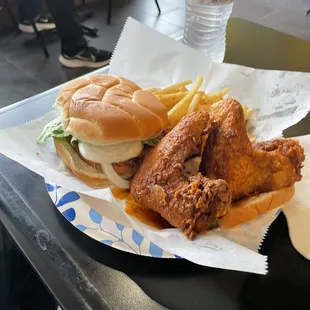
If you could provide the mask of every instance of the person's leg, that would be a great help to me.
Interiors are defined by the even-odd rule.
[[[88,46],[86,39],[84,37],[82,29],[76,18],[76,12],[73,0],[46,0],[46,3],[56,25],[57,32],[61,41],[61,55],[58,60],[65,66],[74,68],[81,67],[88,67],[97,68],[108,64],[111,56],[111,53],[107,51],[101,50]]]
[[[30,20],[35,18],[39,12],[40,8],[40,0],[19,0],[18,5],[18,12],[19,20],[22,21]]]
[[[38,31],[55,29],[55,25],[48,14],[41,14],[41,0],[19,0],[18,5],[19,27],[20,30],[24,32],[33,33],[34,31],[31,21],[34,21]]]
[[[57,30],[61,43],[62,48],[62,52],[70,56],[74,55],[87,46],[87,42],[83,35],[82,29],[76,19],[76,15],[75,6],[73,0],[46,0],[46,3],[56,25]]]
[[[62,64],[67,67],[89,67],[96,68],[101,67],[107,64],[111,56],[111,53],[107,51],[97,49],[93,47],[89,47],[83,34],[82,29],[76,19],[75,6],[73,0],[45,0],[53,20],[53,22],[43,16],[37,16],[40,8],[40,0],[19,0],[19,18],[20,20],[19,29],[25,32],[34,32],[33,28],[29,20],[34,19],[38,30],[44,30],[57,28],[57,32],[60,38],[61,44],[61,55],[59,59]]]
[[[107,51],[101,50],[88,46],[86,39],[84,37],[82,29],[76,18],[76,12],[73,0],[46,0],[46,3],[56,25],[57,31],[61,41],[61,55],[58,60],[65,66],[74,68],[79,67],[88,67],[97,68],[108,64],[111,56],[111,53]]]

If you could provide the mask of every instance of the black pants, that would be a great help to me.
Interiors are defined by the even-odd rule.
[[[49,11],[52,16],[57,29],[57,32],[60,38],[62,52],[69,56],[72,56],[87,46],[87,42],[83,35],[82,29],[76,19],[75,6],[73,0],[46,0]],[[37,14],[40,13],[41,4],[41,0],[19,0],[19,20],[29,20],[34,19]]]

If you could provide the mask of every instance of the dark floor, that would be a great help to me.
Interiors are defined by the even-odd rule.
[[[88,72],[87,70],[65,69],[59,64],[58,59],[60,48],[56,35],[46,40],[51,57],[46,60],[33,34],[23,34],[16,36],[13,30],[5,33],[0,33],[0,108],[33,95]],[[99,37],[91,40],[93,44],[101,48],[113,50],[127,17],[131,16],[151,27],[174,38],[180,37],[183,31],[185,10],[185,0],[158,0],[163,14],[159,16],[154,0],[113,0],[113,6],[112,25],[106,26],[106,1],[98,0],[92,7],[95,16],[84,24],[96,26],[99,30]],[[308,40],[310,39],[309,33],[310,19],[306,14],[310,4],[310,0],[296,0],[292,1],[274,0],[234,0],[232,17],[238,17]]]
[[[46,38],[47,46],[51,56],[47,60],[39,46],[34,34],[24,34],[16,35],[13,30],[5,34],[0,34],[0,108],[41,92],[76,77],[89,72],[87,69],[67,69],[62,67],[58,61],[60,46],[58,39],[55,34]],[[110,50],[113,50],[127,17],[130,16],[155,29],[165,34],[175,38],[182,35],[182,26],[184,23],[184,11],[185,1],[179,0],[159,0],[162,12],[159,17],[155,1],[149,0],[114,0],[113,5],[112,21],[109,27],[106,23],[106,1],[100,1],[91,5],[94,16],[83,24],[95,26],[99,29],[99,37],[94,39],[90,39],[90,42],[97,47]]]

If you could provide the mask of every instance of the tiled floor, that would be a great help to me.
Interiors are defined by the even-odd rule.
[[[33,34],[22,34],[17,36],[12,32],[7,35],[0,35],[0,108],[12,103],[23,99],[50,88],[76,77],[86,73],[88,69],[68,69],[64,68],[59,64],[58,59],[60,49],[60,45],[56,36],[52,36],[46,40],[50,56],[49,60],[45,58]],[[106,26],[106,5],[105,1],[100,1],[91,6],[95,16],[83,24],[96,26],[99,30],[99,37],[94,39],[89,39],[93,45],[104,49],[113,50],[125,21],[129,15],[149,26],[157,30],[174,38],[179,37],[182,33],[182,28],[184,17],[184,12],[185,2],[176,0],[160,0],[160,4],[162,13],[159,19],[157,8],[154,1],[148,0],[117,0],[113,2],[113,9],[112,22],[110,26]]]
[[[46,40],[51,57],[46,59],[32,34],[22,34],[18,36],[12,33],[0,35],[0,108],[33,95],[62,83],[89,71],[85,69],[66,69],[61,66],[58,61],[60,46],[56,36],[52,36]],[[96,26],[99,30],[99,38],[89,40],[97,47],[106,49],[113,50],[127,16],[131,16],[145,24],[173,38],[181,37],[183,30],[185,7],[185,0],[159,0],[162,12],[159,17],[155,2],[151,0],[113,0],[113,6],[112,25],[106,26],[106,2],[102,1],[92,4],[93,11],[95,16],[84,24]],[[310,0],[293,0],[294,4],[289,0],[235,0],[232,16],[239,17],[288,33],[298,36],[305,39],[310,39],[310,18],[307,18],[305,12],[310,6]]]

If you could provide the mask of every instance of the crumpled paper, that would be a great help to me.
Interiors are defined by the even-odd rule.
[[[259,70],[233,65],[214,63],[204,55],[149,28],[130,18],[129,18],[120,37],[112,59],[110,73],[124,76],[136,82],[142,87],[155,87],[162,86],[186,79],[195,79],[197,75],[203,75],[206,83],[203,87],[210,91],[217,91],[224,87],[232,88],[231,96],[237,99],[243,104],[256,109],[255,118],[252,123],[253,132],[258,140],[272,138],[281,135],[283,130],[305,117],[310,108],[309,90],[310,84],[310,75],[303,73]],[[158,230],[124,214],[134,229],[168,252],[178,255],[195,263],[207,266],[265,274],[267,270],[266,257],[257,253],[259,247],[269,226],[276,217],[278,211],[274,210],[250,222],[228,231],[217,229],[199,236],[193,241],[187,240],[179,230],[175,229]],[[65,166],[54,150],[52,140],[43,145],[37,145],[35,140],[46,123],[53,119],[56,115],[52,112],[40,118],[17,127],[0,131],[0,152],[44,177],[51,182],[84,194],[109,201],[123,210],[124,202],[114,199],[109,189],[93,190],[75,178]],[[304,206],[305,192],[297,186],[295,198],[300,202],[300,206]],[[284,209],[287,215],[290,209],[287,205]],[[304,138],[309,141],[309,137]]]

